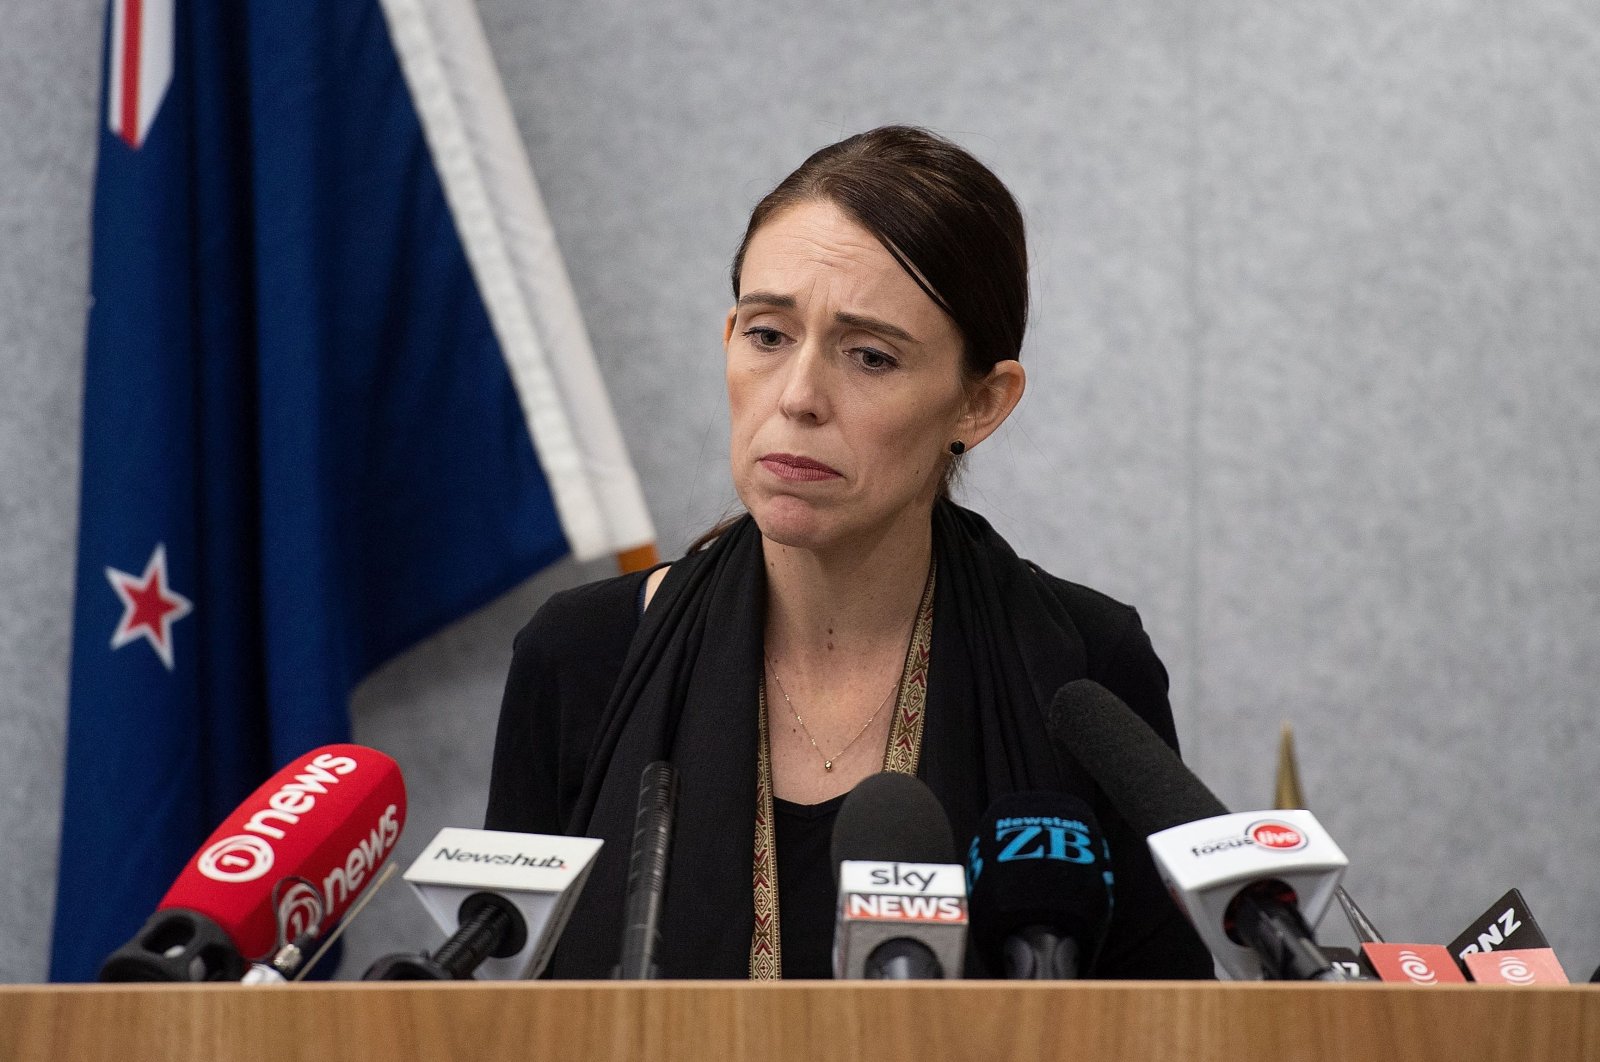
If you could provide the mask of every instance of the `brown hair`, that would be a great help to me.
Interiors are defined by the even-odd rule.
[[[815,152],[756,205],[731,265],[730,279],[737,302],[744,256],[754,234],[778,213],[803,203],[822,201],[834,204],[874,235],[932,301],[948,314],[963,337],[963,370],[969,381],[983,380],[997,362],[1019,358],[1028,315],[1027,253],[1022,215],[1011,193],[989,169],[961,147],[927,130],[905,126],[885,126],[852,136]],[[688,552],[697,552],[729,527],[737,517],[725,520],[697,539]],[[947,464],[940,494],[947,497],[956,462]]]

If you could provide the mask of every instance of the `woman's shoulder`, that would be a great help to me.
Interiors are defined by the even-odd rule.
[[[1117,695],[1152,726],[1175,750],[1179,745],[1168,699],[1169,675],[1154,647],[1136,608],[1093,588],[1054,576],[1029,562],[1045,587],[1064,609],[1083,642],[1086,675]]]
[[[629,573],[584,584],[552,594],[535,612],[515,638],[518,652],[533,650],[550,659],[559,659],[594,648],[597,642],[628,642],[637,628],[646,580],[667,565],[659,565],[654,568]]]
[[[1061,604],[1073,621],[1093,658],[1095,649],[1113,649],[1135,630],[1143,630],[1137,609],[1091,587],[1055,576],[1028,560],[1029,566],[1056,600]]]

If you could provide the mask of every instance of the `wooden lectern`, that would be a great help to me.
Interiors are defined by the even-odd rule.
[[[1250,984],[1159,982],[1004,983],[728,982],[584,983],[467,982],[261,986],[15,986],[0,988],[0,1061],[228,1062],[234,1060],[331,1062],[639,1060],[645,1062],[788,1062],[855,1059],[892,1060],[994,1059],[1144,1062],[1269,1062],[1372,1059],[1387,1062],[1506,1062],[1510,1060],[1600,1060],[1600,986],[1539,987]]]

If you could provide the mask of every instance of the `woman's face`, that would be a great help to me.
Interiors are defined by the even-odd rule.
[[[786,545],[818,550],[925,527],[951,440],[978,441],[962,431],[968,404],[961,369],[963,341],[953,321],[927,296],[875,238],[830,202],[811,202],[789,208],[764,224],[750,240],[742,265],[739,302],[730,313],[725,334],[726,374],[732,427],[731,458],[735,489],[767,538]]]

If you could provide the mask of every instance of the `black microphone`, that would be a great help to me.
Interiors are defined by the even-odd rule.
[[[1002,971],[1008,980],[1075,979],[1091,965],[1110,925],[1112,876],[1109,848],[1089,805],[1077,797],[1055,792],[1028,792],[1006,795],[991,804],[970,846],[967,866],[971,937],[977,953],[991,972]]]
[[[833,828],[831,852],[840,898],[834,953],[835,976],[840,979],[932,979],[959,976],[965,945],[967,913],[963,870],[956,863],[953,835],[942,806],[924,783],[909,775],[886,772],[864,778],[842,803]]]
[[[1300,888],[1318,911],[1330,901],[1347,859],[1308,811],[1281,811],[1232,815],[1148,724],[1100,684],[1083,678],[1062,686],[1046,710],[1045,722],[1059,756],[1082,765],[1133,828],[1149,838],[1153,856],[1174,897],[1224,969],[1237,979],[1345,980],[1343,973],[1319,948],[1301,911]]]
[[[677,772],[670,762],[658,761],[646,765],[642,773],[625,901],[624,930],[620,957],[615,976],[621,979],[657,979],[660,973],[655,957],[660,941],[659,921],[664,899],[678,788]]]

